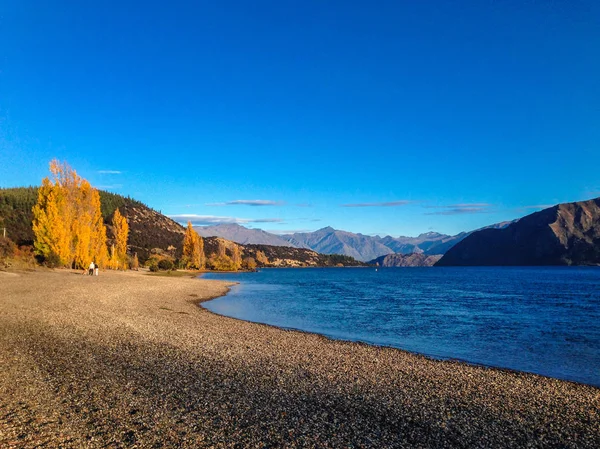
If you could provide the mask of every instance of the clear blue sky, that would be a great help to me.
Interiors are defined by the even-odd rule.
[[[600,1],[361,1],[160,1],[0,1],[0,187],[39,184],[52,157],[67,161],[97,187],[132,196],[169,215],[197,215],[199,223],[234,220],[271,231],[311,230],[326,226],[369,234],[414,235],[431,230],[455,233],[522,216],[546,205],[600,196]]]

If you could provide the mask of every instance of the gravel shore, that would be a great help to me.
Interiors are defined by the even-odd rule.
[[[294,447],[547,447],[600,448],[600,389],[533,375],[472,366],[453,361],[437,361],[398,350],[331,340],[311,334],[285,330],[218,316],[197,306],[198,302],[226,293],[227,283],[187,278],[154,277],[138,273],[103,273],[95,278],[61,270],[0,275],[0,447],[235,447],[239,448]]]

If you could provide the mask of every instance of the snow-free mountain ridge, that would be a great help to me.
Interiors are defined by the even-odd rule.
[[[331,227],[326,227],[312,232],[277,235],[258,229],[249,229],[237,224],[221,224],[207,227],[198,226],[194,228],[202,237],[217,236],[243,244],[265,244],[277,246],[287,246],[310,249],[323,254],[339,254],[349,256],[361,261],[369,261],[390,254],[410,254],[415,253],[427,255],[437,255],[442,254],[472,233],[464,232],[453,236],[432,232],[428,232],[415,237],[372,236],[335,229]],[[511,222],[505,222],[490,226],[498,228],[506,226]]]

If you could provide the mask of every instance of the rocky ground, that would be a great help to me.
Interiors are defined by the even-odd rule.
[[[200,301],[227,291],[224,282],[149,276],[136,273],[105,273],[93,278],[65,271],[12,274],[0,273],[0,447],[383,447],[600,447],[600,389],[537,376],[433,360],[392,349],[329,340],[319,336],[269,327],[217,316],[195,305]]]

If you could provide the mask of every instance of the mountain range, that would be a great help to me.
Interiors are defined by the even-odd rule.
[[[250,229],[237,224],[221,224],[207,227],[199,226],[194,228],[202,237],[217,236],[243,244],[265,244],[277,246],[287,246],[310,249],[323,254],[339,254],[349,256],[364,262],[373,260],[379,257],[391,254],[409,254],[440,255],[468,236],[472,232],[463,232],[453,236],[432,232],[428,232],[415,237],[372,236],[335,229],[331,227],[326,227],[313,232],[278,235],[258,229]],[[490,226],[494,228],[503,228],[512,222],[504,222]]]

